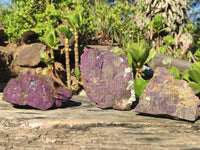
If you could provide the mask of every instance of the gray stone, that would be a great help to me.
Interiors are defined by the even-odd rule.
[[[38,43],[34,43],[34,44],[27,45],[23,45],[18,47],[15,54],[14,55],[15,58],[14,59],[16,58],[17,64],[21,66],[25,66],[32,67],[37,66],[40,62],[39,54],[44,52],[46,50],[46,46],[42,44]]]
[[[7,82],[13,74],[10,69],[10,66],[12,62],[13,58],[11,53],[9,52],[7,47],[0,46],[0,82],[4,82],[5,81]]]

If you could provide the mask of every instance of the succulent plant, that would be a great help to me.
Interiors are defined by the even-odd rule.
[[[188,81],[190,86],[193,87],[194,90],[196,94],[199,94],[200,92],[200,77],[199,79],[200,75],[200,63],[196,63],[198,64],[193,64],[193,65],[190,69],[183,72],[182,76],[184,80]]]
[[[46,52],[42,53],[41,52],[39,56],[41,61],[41,62],[45,63],[50,71],[51,68],[51,64],[53,63],[54,59],[55,58],[49,58],[48,53]]]
[[[78,71],[79,67],[79,55],[78,44],[78,40],[79,36],[78,33],[81,26],[83,22],[83,12],[80,8],[79,12],[75,11],[72,11],[66,18],[71,27],[73,28],[75,36],[74,54],[75,58],[75,69],[77,69]]]
[[[134,84],[135,94],[138,99],[142,94],[147,85],[150,81],[151,80],[143,80],[145,79],[138,77],[140,78],[137,78],[134,80]]]
[[[180,79],[180,72],[177,68],[173,66],[172,68],[171,66],[168,70],[168,71],[173,73],[175,77],[175,79]]]
[[[48,28],[50,29],[47,29],[43,36],[39,39],[44,42],[50,49],[49,52],[47,52],[40,54],[40,57],[41,61],[45,63],[48,67],[51,75],[50,76],[57,82],[64,87],[65,86],[61,79],[59,77],[57,72],[55,68],[54,61],[54,50],[58,50],[58,48],[59,38],[57,38],[55,30],[52,28]],[[56,77],[54,74],[55,71]]]
[[[69,25],[62,25],[58,26],[56,30],[57,30],[57,32],[63,36],[64,36],[65,40],[65,58],[66,70],[67,82],[67,86],[70,90],[71,88],[71,76],[70,67],[70,63],[69,50],[70,52],[69,43],[69,39],[72,35],[72,33],[69,27],[67,26]]]
[[[132,67],[134,73],[137,78],[139,74],[140,74],[142,70],[142,66],[150,61],[155,55],[155,50],[148,45],[145,41],[141,41],[138,45],[138,43],[135,43],[131,41],[130,41],[126,44],[125,49],[125,53],[130,66]]]

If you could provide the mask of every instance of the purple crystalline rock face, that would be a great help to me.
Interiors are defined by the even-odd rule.
[[[3,92],[4,98],[7,102],[14,104],[25,106],[26,105],[31,106],[38,109],[46,110],[50,108],[51,108],[55,103],[57,107],[61,106],[63,102],[65,102],[69,99],[70,99],[72,95],[70,91],[61,87],[54,87],[55,83],[51,78],[40,75],[39,74],[35,75],[28,74],[24,74],[24,75],[10,80]]]
[[[198,107],[200,103],[199,98],[196,96],[194,91],[185,80],[177,80],[175,79],[173,74],[167,71],[167,69],[162,67],[160,67],[156,69],[156,70],[153,77],[141,96],[139,100],[139,102],[135,109],[135,111],[140,113],[153,115],[157,115],[157,116],[161,115],[172,116],[170,117],[191,121],[195,121],[198,116],[199,107]]]
[[[81,57],[81,63],[80,68],[82,75],[83,85],[88,97],[92,103],[101,108],[111,108],[121,110],[128,110],[131,108],[132,104],[135,100],[134,83],[133,74],[126,58],[124,54],[118,55],[114,53],[107,51],[102,52],[97,49],[87,49]]]
[[[53,97],[54,101],[55,100],[56,107],[61,107],[62,105],[62,103],[64,103],[69,100],[72,96],[72,94],[70,90],[66,88],[61,87],[57,87],[59,88],[56,88],[56,91],[54,96]]]

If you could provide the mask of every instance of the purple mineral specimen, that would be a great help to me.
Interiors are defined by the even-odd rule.
[[[3,92],[4,98],[4,100],[13,104],[22,105],[22,106],[27,105],[36,108],[44,110],[51,108],[54,104],[58,107],[60,107],[64,101],[65,102],[72,97],[72,95],[70,91],[61,87],[54,87],[55,83],[51,78],[43,76],[38,74],[34,75],[28,74],[24,74],[24,75],[10,80]]]
[[[80,68],[82,73],[83,83],[84,88],[91,102],[97,106],[101,108],[112,108],[122,110],[128,110],[131,108],[132,104],[135,99],[134,85],[133,74],[126,58],[124,54],[118,55],[114,53],[107,51],[102,52],[97,49],[89,49],[84,52],[81,58],[81,63]]]
[[[154,115],[162,115],[170,116],[174,118],[177,118],[190,121],[195,121],[198,116],[199,107],[198,107],[200,103],[199,99],[195,94],[193,90],[186,81],[182,80],[176,80],[173,74],[167,71],[167,69],[162,67],[158,67],[155,72],[153,77],[141,96],[139,100],[139,102],[135,109],[135,111],[140,113]]]

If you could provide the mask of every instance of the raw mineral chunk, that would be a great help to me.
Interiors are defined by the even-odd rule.
[[[67,89],[60,87],[55,87],[55,83],[51,78],[43,76],[39,74],[33,75],[29,74],[25,74],[22,76],[20,76],[16,78],[11,79],[3,91],[4,99],[5,100],[10,103],[24,106],[25,105],[32,106],[32,107],[44,110],[48,109],[55,105],[55,106],[59,107],[65,102],[70,99],[72,95],[71,93],[72,92]]]
[[[81,63],[80,67],[82,75],[84,88],[91,102],[97,106],[101,108],[112,108],[122,110],[128,110],[131,108],[132,104],[135,100],[133,73],[132,72],[128,62],[124,54],[118,55],[114,53],[107,51],[102,52],[97,49],[89,49],[84,52],[81,58]]]
[[[135,111],[140,113],[154,115],[164,115],[185,120],[194,121],[195,121],[198,116],[199,107],[198,107],[200,103],[199,98],[195,95],[194,91],[185,80],[176,80],[173,74],[173,73],[168,72],[166,68],[162,67],[158,67],[155,72],[153,77],[141,96],[139,100],[139,102],[135,109]]]

